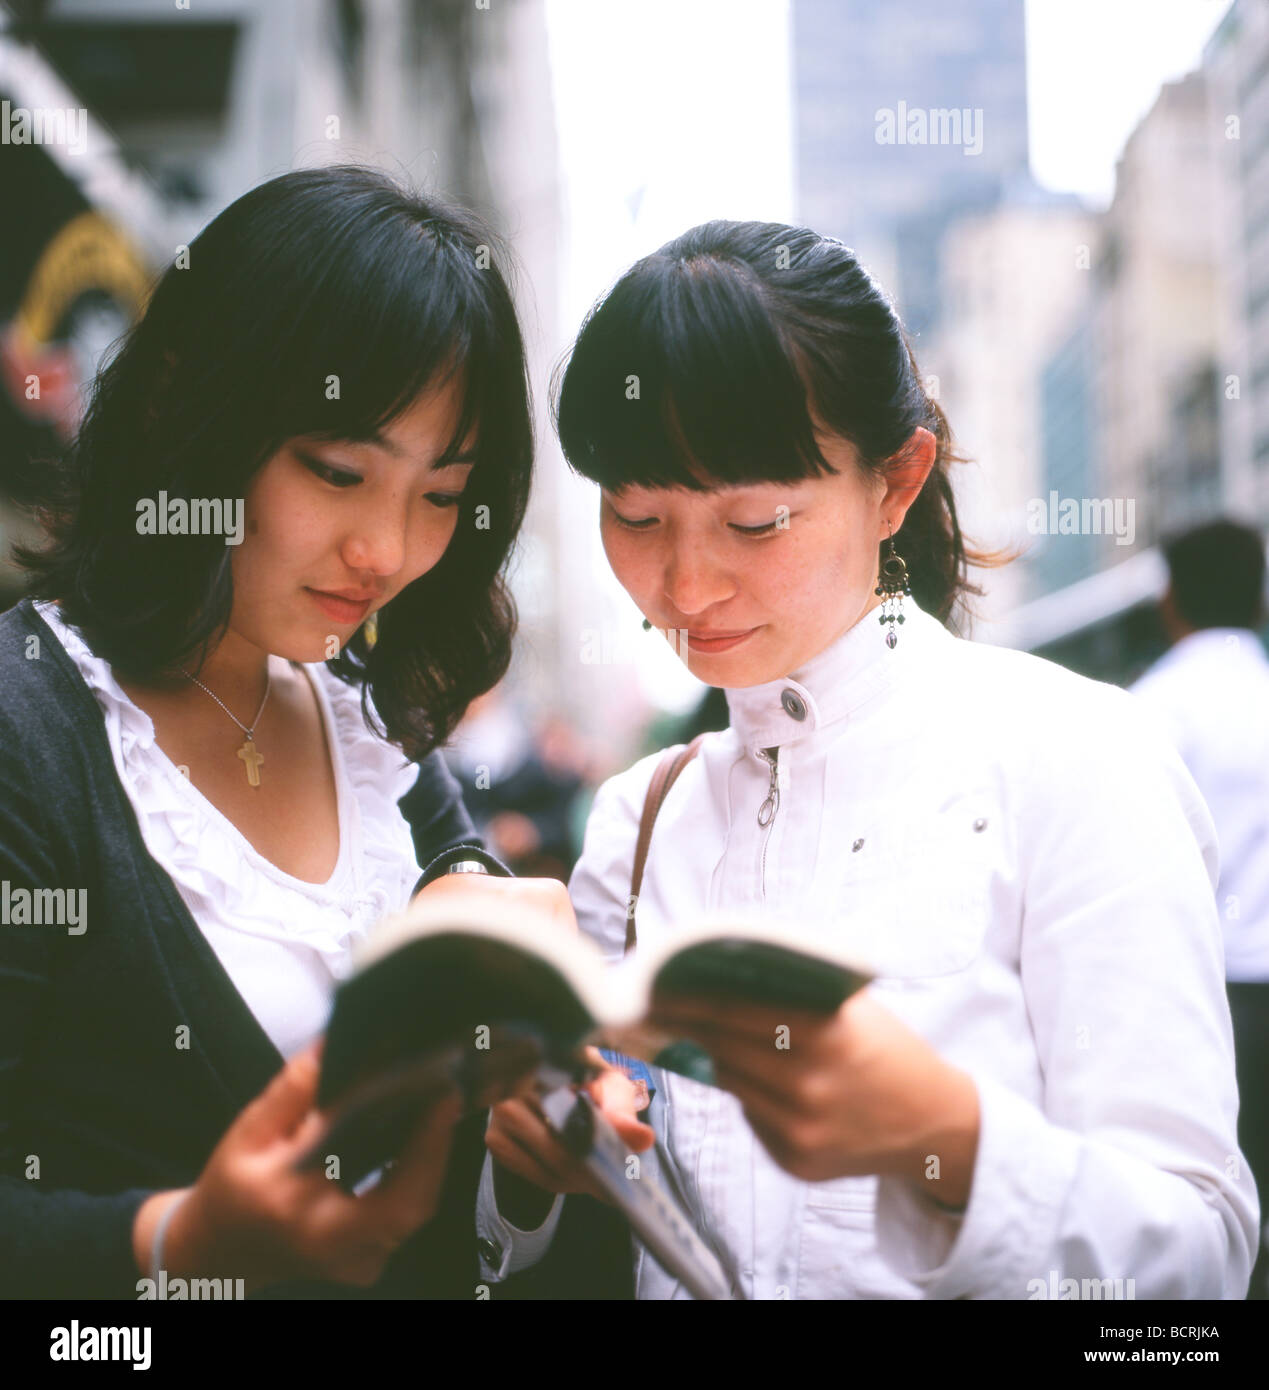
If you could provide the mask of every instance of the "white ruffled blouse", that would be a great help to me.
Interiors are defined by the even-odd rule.
[[[168,758],[156,743],[153,723],[116,682],[110,664],[93,653],[77,630],[66,624],[56,603],[40,600],[33,605],[61,641],[102,709],[115,768],[134,808],[147,850],[171,877],[181,897],[253,1014],[285,1058],[304,1047],[325,1028],[334,984],[348,973],[353,949],[385,915],[403,909],[420,874],[410,829],[397,804],[418,778],[418,764],[408,762],[400,749],[373,734],[362,716],[359,691],[341,682],[321,663],[302,663],[316,692],[334,762],[340,830],[339,858],[330,879],[320,884],[299,880],[268,861]]]

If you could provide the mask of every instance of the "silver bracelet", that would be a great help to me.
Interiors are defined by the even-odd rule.
[[[190,1195],[188,1189],[167,1206],[156,1224],[152,1245],[150,1276],[157,1286],[159,1282],[162,1265],[163,1243],[169,1221],[175,1211]]]

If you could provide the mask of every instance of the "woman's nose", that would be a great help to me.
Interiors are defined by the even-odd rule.
[[[343,555],[350,569],[357,572],[372,571],[376,576],[388,577],[400,570],[404,562],[406,549],[406,528],[404,520],[399,517],[395,519],[380,513],[376,516],[367,517],[347,539],[343,547]]]
[[[707,555],[683,553],[674,557],[667,565],[665,573],[664,593],[675,611],[683,617],[690,617],[734,596],[736,587],[726,572],[710,563]]]

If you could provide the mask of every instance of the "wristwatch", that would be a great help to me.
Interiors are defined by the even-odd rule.
[[[489,870],[486,865],[477,860],[459,860],[448,866],[447,872],[451,874],[456,873],[475,873],[488,874]]]

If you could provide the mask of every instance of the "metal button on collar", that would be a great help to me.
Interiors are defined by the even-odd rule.
[[[497,1269],[502,1259],[502,1249],[497,1243],[487,1238],[482,1237],[477,1242],[478,1252],[482,1260],[492,1268]]]
[[[806,702],[792,689],[786,688],[781,695],[781,704],[788,715],[795,720],[800,721],[805,719],[807,712]]]
[[[864,841],[863,836],[855,840],[852,845],[852,852],[858,852],[863,847]]]
[[[973,822],[973,828],[975,832],[980,832],[986,828],[987,822],[986,818],[980,817]]]

